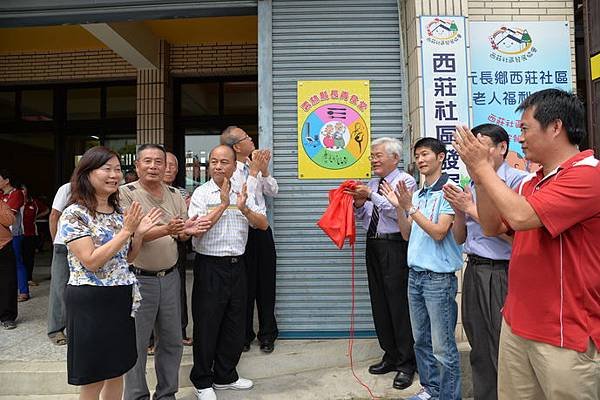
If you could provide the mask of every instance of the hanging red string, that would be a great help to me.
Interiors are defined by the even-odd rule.
[[[355,301],[355,242],[356,234],[353,203],[353,197],[343,192],[347,189],[353,190],[356,186],[356,181],[349,180],[342,183],[339,188],[335,189],[329,191],[329,205],[325,212],[317,224],[331,239],[341,250],[347,237],[351,248],[351,302],[350,325],[348,348],[350,367],[353,376],[358,383],[366,389],[373,400],[379,399],[373,393],[370,387],[361,380],[357,375],[354,369],[353,356],[354,333]]]

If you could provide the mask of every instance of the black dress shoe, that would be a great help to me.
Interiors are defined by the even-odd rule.
[[[268,354],[273,352],[274,350],[274,342],[264,342],[260,344],[260,350]]]
[[[395,377],[393,383],[393,387],[396,389],[402,390],[407,388],[411,386],[413,381],[414,375],[414,373],[406,373],[402,371],[398,371],[398,372]]]
[[[246,344],[244,344],[242,351],[244,352],[248,352],[250,349],[250,344],[248,343]]]
[[[368,370],[370,374],[373,374],[377,375],[382,374],[386,374],[393,371],[397,371],[398,369],[396,365],[388,362],[384,360],[382,360],[382,361],[376,364],[370,366]]]

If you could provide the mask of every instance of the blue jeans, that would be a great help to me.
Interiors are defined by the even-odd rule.
[[[457,292],[457,279],[454,273],[418,272],[410,268],[408,284],[408,293],[410,317],[415,342],[414,346],[420,383],[433,398],[441,400],[453,400],[461,398],[460,363],[455,337],[455,329],[457,321],[457,304],[455,300]]]
[[[20,294],[25,294],[29,295],[29,289],[27,275],[27,270],[23,258],[23,235],[13,236],[12,244],[15,257],[17,274],[18,284],[18,290]]]

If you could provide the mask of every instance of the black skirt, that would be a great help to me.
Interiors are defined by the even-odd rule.
[[[133,286],[93,286],[89,285],[79,286],[67,285],[65,296],[67,315],[67,335],[68,339],[67,360],[68,383],[72,385],[85,385],[121,376],[132,368],[137,360],[135,325],[134,318],[131,317],[132,297]]]

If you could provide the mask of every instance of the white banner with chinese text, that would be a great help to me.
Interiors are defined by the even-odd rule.
[[[468,74],[465,18],[457,16],[448,17],[440,16],[420,16],[422,71],[422,94],[421,98],[423,109],[422,137],[435,137],[445,143],[448,151],[443,169],[455,183],[463,186],[469,179],[465,168],[451,144],[456,125],[461,124],[470,125],[469,109]]]

